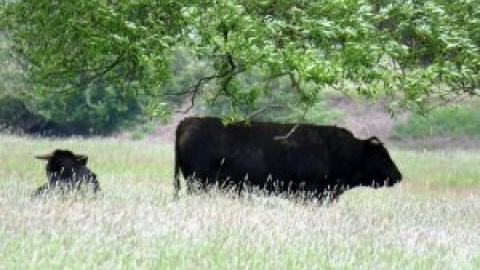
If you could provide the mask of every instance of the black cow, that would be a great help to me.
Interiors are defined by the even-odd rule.
[[[375,137],[364,140],[356,138],[346,129],[333,126],[322,126],[307,124],[298,125],[263,122],[237,123],[224,125],[220,119],[210,117],[204,118],[190,117],[184,119],[178,126],[176,132],[174,181],[175,195],[177,196],[180,189],[179,173],[182,173],[187,182],[188,191],[191,192],[192,184],[196,183],[203,189],[213,184],[223,187],[233,187],[240,193],[245,185],[250,191],[254,186],[269,193],[305,194],[320,199],[336,199],[344,190],[358,186],[389,187],[401,181],[402,176],[380,140]]]
[[[48,180],[48,183],[37,189],[34,195],[41,195],[46,194],[48,191],[59,187],[63,192],[68,191],[76,191],[81,190],[84,185],[96,192],[100,191],[99,183],[95,174],[86,167],[88,157],[84,155],[77,155],[67,150],[60,150],[56,149],[53,153],[36,157],[34,158],[48,160],[46,167],[46,172]]]

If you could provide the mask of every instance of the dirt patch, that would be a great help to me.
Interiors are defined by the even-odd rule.
[[[378,137],[383,141],[388,141],[393,128],[396,122],[407,118],[408,114],[406,113],[394,116],[397,118],[392,118],[385,107],[385,102],[382,101],[372,102],[362,100],[358,100],[344,96],[336,96],[327,101],[327,106],[333,109],[342,111],[345,115],[340,119],[334,122],[335,125],[347,128],[360,138],[366,138],[374,136]]]

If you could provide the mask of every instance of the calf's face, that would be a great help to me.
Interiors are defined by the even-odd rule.
[[[35,158],[47,160],[46,171],[47,175],[49,178],[50,182],[58,182],[56,181],[64,182],[75,181],[75,178],[81,177],[83,175],[77,175],[82,171],[82,167],[86,166],[89,157],[82,155],[76,155],[72,152],[67,150],[55,150],[53,153],[45,155],[39,156],[35,156]]]
[[[47,160],[46,171],[48,179],[48,187],[54,187],[60,185],[68,184],[73,187],[74,186],[78,188],[84,183],[92,185],[95,192],[99,190],[99,185],[95,174],[89,170],[86,166],[88,160],[88,156],[74,154],[73,152],[66,150],[58,150],[46,155],[34,156],[38,159]]]

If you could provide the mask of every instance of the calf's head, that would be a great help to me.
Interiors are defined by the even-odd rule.
[[[84,155],[79,155],[67,150],[60,150],[58,149],[49,154],[36,156],[34,157],[38,159],[47,160],[46,171],[48,179],[48,187],[54,187],[60,185],[67,184],[73,187],[79,188],[83,183],[92,185],[93,189],[95,192],[99,190],[99,185],[95,174],[89,170],[86,166],[88,159],[88,157]]]
[[[57,182],[58,181],[64,182],[73,181],[73,179],[77,177],[76,173],[80,173],[84,170],[81,169],[87,165],[88,157],[84,155],[77,155],[70,151],[66,150],[55,150],[53,153],[45,155],[35,156],[35,158],[40,159],[47,160],[46,171],[47,175],[49,178],[50,182],[53,181]]]

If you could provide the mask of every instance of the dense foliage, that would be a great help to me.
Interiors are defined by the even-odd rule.
[[[99,81],[82,91],[73,91],[67,94],[63,94],[41,85],[30,85],[21,68],[21,64],[15,56],[8,38],[0,35],[0,75],[0,129],[6,128],[18,132],[33,134],[58,135],[81,135],[108,134],[136,121],[141,109],[141,96],[133,96],[127,100],[120,91]]]
[[[230,110],[232,118],[245,117],[265,109],[265,101],[274,96],[287,96],[287,104],[305,112],[318,103],[321,93],[326,87],[340,91],[355,91],[363,96],[375,98],[386,94],[393,97],[390,108],[425,108],[431,103],[448,101],[462,95],[479,95],[480,45],[480,0],[447,1],[443,0],[420,1],[266,0],[257,1],[237,0],[162,0],[91,0],[69,1],[25,0],[5,3],[2,10],[1,26],[13,42],[16,55],[27,73],[27,78],[33,89],[30,94],[40,98],[60,92],[67,99],[96,91],[98,84],[105,85],[126,101],[145,94],[154,98],[145,107],[154,116],[165,116],[172,108],[169,97],[191,98],[192,106],[199,97],[206,99],[208,104],[215,104],[223,98]],[[172,55],[179,47],[186,48],[201,69],[191,84],[172,93],[167,86],[178,74],[171,71]],[[241,83],[242,77],[254,76],[258,79],[248,87]],[[288,86],[280,89],[274,87],[279,80],[288,82]]]
[[[480,138],[480,109],[472,106],[452,106],[448,107],[439,107],[433,110],[427,115],[412,114],[405,122],[397,124],[394,128],[393,133],[393,137],[397,139],[406,138],[419,138],[440,137],[447,137],[456,138],[464,136]]]

